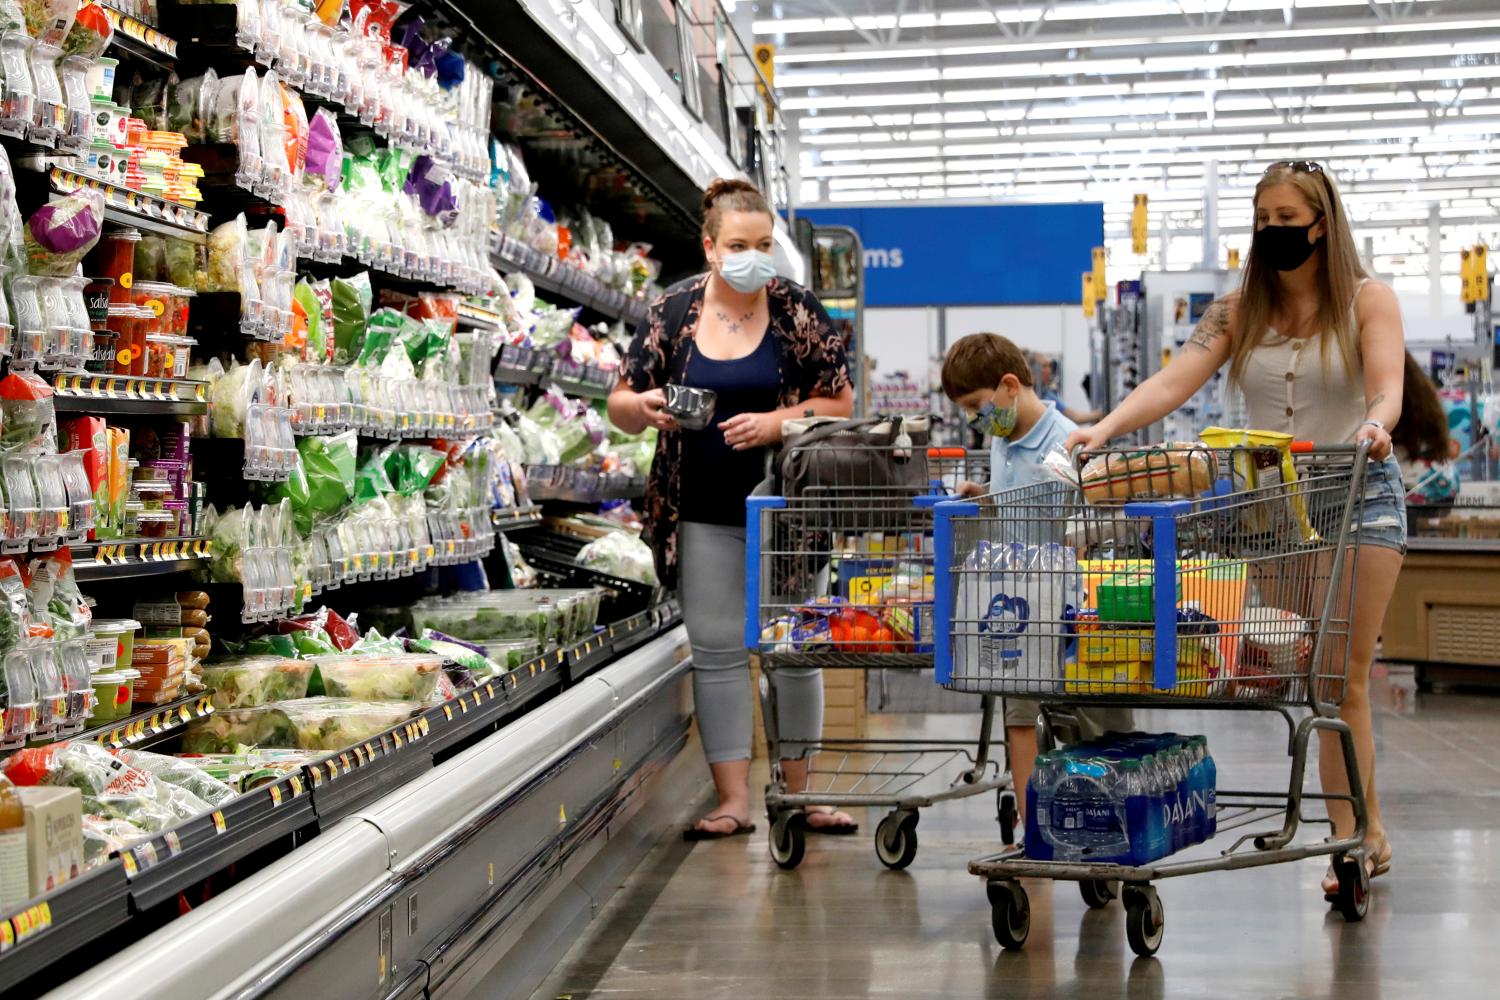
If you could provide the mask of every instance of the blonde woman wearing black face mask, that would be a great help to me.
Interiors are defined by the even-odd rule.
[[[1368,278],[1360,263],[1337,187],[1322,165],[1308,161],[1283,161],[1269,168],[1254,190],[1255,234],[1241,290],[1210,306],[1186,348],[1095,426],[1072,433],[1067,446],[1102,447],[1112,438],[1152,424],[1187,401],[1227,361],[1231,380],[1243,391],[1251,428],[1283,432],[1322,445],[1368,441],[1369,457],[1349,647],[1348,675],[1340,715],[1352,730],[1368,808],[1367,865],[1372,875],[1385,874],[1393,859],[1377,797],[1369,682],[1375,647],[1405,552],[1405,495],[1389,432],[1401,415],[1405,338],[1397,299],[1390,288]],[[1320,772],[1325,793],[1348,794],[1347,780],[1337,739],[1321,732]],[[1354,815],[1348,802],[1328,802],[1335,834],[1342,839],[1354,834]],[[1325,894],[1336,893],[1338,885],[1331,869],[1322,880]]]
[[[718,806],[685,833],[689,840],[714,839],[752,832],[748,782],[753,704],[744,634],[745,499],[763,478],[766,449],[780,442],[782,420],[806,414],[848,417],[853,398],[843,345],[822,306],[808,290],[774,274],[772,210],[757,188],[745,181],[719,179],[705,192],[703,244],[709,271],[672,286],[653,303],[628,352],[620,384],[608,400],[611,420],[628,433],[655,426],[660,433],[646,498],[645,523],[663,585],[678,591],[694,658],[694,697],[699,729],[718,794]],[[820,738],[822,726],[822,676],[818,670],[776,671],[784,749]],[[709,389],[717,394],[714,422],[702,430],[683,430],[665,409],[667,383]],[[807,823],[811,832],[850,833],[856,829],[849,815],[825,809],[809,809]],[[804,789],[808,762],[802,752],[781,764],[789,792]]]

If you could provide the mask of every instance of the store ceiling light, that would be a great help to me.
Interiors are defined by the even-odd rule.
[[[1258,25],[1241,31],[1230,27],[1209,31],[1197,31],[1197,26],[1185,22],[1179,30],[1164,30],[1151,34],[1110,34],[1095,27],[1086,33],[978,44],[869,46],[863,43],[826,49],[792,48],[777,53],[778,66],[850,62],[868,63],[875,60],[949,58],[1055,51],[1224,43],[1265,40],[1267,29]],[[1368,18],[1304,27],[1278,27],[1274,33],[1279,40],[1295,40],[1319,38],[1364,38],[1392,34],[1484,31],[1496,28],[1496,18],[1448,17],[1430,10],[1422,20],[1407,19],[1371,24]]]
[[[1006,63],[903,70],[841,71],[791,71],[778,74],[777,85],[782,90],[898,83],[1025,78],[1029,77],[1124,76],[1158,73],[1182,73],[1275,66],[1322,65],[1406,59],[1456,58],[1468,55],[1489,55],[1496,50],[1495,38],[1425,45],[1401,45],[1213,53],[1107,59],[1083,58],[1046,62]],[[1500,17],[1491,28],[1500,31]]]
[[[1252,75],[1201,79],[1123,81],[1111,84],[1057,85],[876,94],[815,95],[785,98],[781,103],[784,110],[795,111],[827,106],[832,99],[841,107],[900,107],[929,105],[935,102],[955,104],[1152,94],[1197,94],[1228,91],[1307,90],[1392,84],[1500,78],[1500,64],[1468,64],[1391,70],[1290,74],[1275,76]]]
[[[878,31],[1009,24],[1026,24],[1041,21],[1095,21],[1110,18],[1155,18],[1172,15],[1218,15],[1230,13],[1349,7],[1395,7],[1403,0],[1175,0],[1168,6],[1157,0],[1101,0],[1093,3],[1083,2],[984,7],[971,10],[834,17],[759,19],[752,23],[753,32],[760,35]],[[1435,4],[1442,0],[1411,0],[1422,5]]]

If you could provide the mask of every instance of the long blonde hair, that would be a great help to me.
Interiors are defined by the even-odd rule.
[[[1331,341],[1336,344],[1347,370],[1353,372],[1359,364],[1358,335],[1352,315],[1352,304],[1360,282],[1367,277],[1356,248],[1341,199],[1332,176],[1324,169],[1307,170],[1286,163],[1273,166],[1256,186],[1253,203],[1257,206],[1263,191],[1281,184],[1295,185],[1307,203],[1325,222],[1326,233],[1322,247],[1322,267],[1319,289],[1318,324],[1323,333],[1320,339],[1321,361],[1327,371]],[[1231,382],[1241,384],[1251,352],[1261,345],[1270,327],[1271,314],[1281,305],[1281,286],[1275,269],[1251,251],[1242,281],[1237,306],[1230,370]]]

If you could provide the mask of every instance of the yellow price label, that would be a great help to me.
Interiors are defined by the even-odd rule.
[[[303,794],[304,788],[300,777],[296,775],[291,775],[288,782],[294,797]]]
[[[454,717],[452,709],[448,704],[443,704],[442,709],[446,717],[450,722]]]
[[[271,785],[269,789],[269,794],[273,803],[273,807],[279,807],[282,803],[282,793],[279,785]]]
[[[226,819],[221,811],[215,810],[211,815],[212,823],[217,834],[220,835],[227,833],[227,823]]]
[[[121,855],[122,864],[126,873],[127,877],[135,877],[138,873],[138,867],[133,856],[128,852]]]

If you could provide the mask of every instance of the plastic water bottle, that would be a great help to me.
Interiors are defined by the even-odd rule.
[[[1208,750],[1206,737],[1196,737],[1201,771],[1201,785],[1204,802],[1204,840],[1211,839],[1216,833],[1217,826],[1216,807],[1216,788],[1217,780],[1216,765]]]
[[[1047,827],[1056,856],[1065,860],[1114,860],[1129,857],[1130,843],[1127,835],[1124,801],[1114,763],[1103,757],[1071,758],[1062,760],[1052,791]]]
[[[1021,639],[1030,618],[1030,607],[1024,592],[1025,572],[1030,561],[1025,546],[1013,544],[989,547],[988,556],[988,597],[980,622],[980,661],[987,675],[993,677],[1008,675],[1017,679],[1031,679],[1019,677],[1023,661]]]

